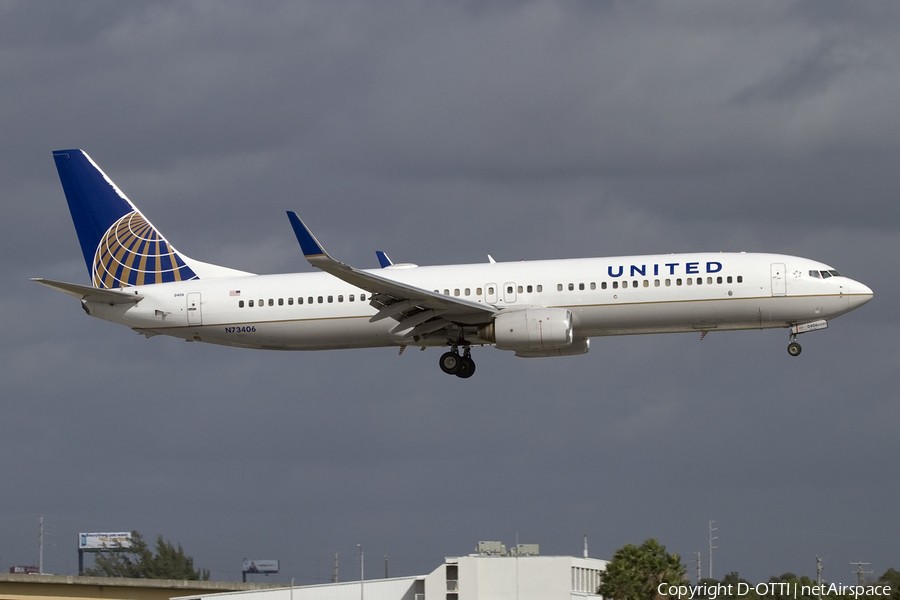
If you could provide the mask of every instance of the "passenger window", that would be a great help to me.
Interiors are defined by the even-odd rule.
[[[513,292],[513,286],[507,286],[507,294],[512,294]]]
[[[659,287],[660,285],[660,280],[656,279],[655,281],[654,279],[654,287]]]
[[[327,302],[329,303],[333,303],[333,297],[334,296],[330,295],[327,298]]]
[[[350,294],[348,298],[349,302],[354,302],[355,300],[355,296],[354,294]]]
[[[583,283],[579,283],[579,290],[582,291],[586,288],[585,287]]]
[[[283,306],[284,304],[284,300],[283,298],[279,298],[278,300],[278,304],[279,306]]]
[[[292,305],[291,306],[294,304],[294,300],[293,297],[289,297],[288,300],[288,305]]]
[[[520,294],[523,292],[523,288],[520,284],[520,286],[517,286],[517,293],[521,293]]]
[[[454,296],[459,297],[460,295],[460,291],[457,287],[457,289],[454,289]]]
[[[365,301],[366,299],[366,295],[364,294],[360,294],[360,301]]]
[[[573,283],[569,283],[568,286],[568,290],[570,291],[574,291],[574,285]]]
[[[245,301],[241,300],[239,302],[239,308],[243,308],[245,303],[243,302]]]
[[[665,285],[666,287],[670,287],[671,285],[671,279],[666,279],[665,281]]]
[[[298,305],[300,305],[304,304],[304,298],[302,297],[298,297],[297,300]]]
[[[727,283],[730,284],[734,281],[733,280],[732,276],[727,276]]]
[[[465,288],[464,292],[465,296],[469,296],[471,295],[471,291],[470,288]]]
[[[647,280],[643,280],[643,287],[647,288],[648,286],[649,288],[649,281]]]
[[[723,282],[723,278],[720,276],[717,277],[717,282],[718,284],[722,284]]]
[[[253,300],[249,300],[248,303],[248,307],[252,307],[254,306],[254,302]]]
[[[563,292],[563,286],[562,284],[558,284],[557,286],[557,290],[561,292],[562,290]]]
[[[622,281],[622,288],[628,288],[628,282],[626,281]]]
[[[317,299],[318,303],[320,303],[320,304],[324,302],[324,300],[322,296],[318,296]]]
[[[344,299],[343,295],[338,295],[338,302],[341,303],[345,300]]]
[[[491,286],[489,287],[488,288],[488,295],[492,295],[495,293],[494,288],[495,287]]]
[[[444,295],[450,296],[450,292],[449,289],[444,289]]]
[[[743,281],[743,277],[741,276],[737,276],[737,283],[742,283]]]
[[[476,296],[480,296],[484,293],[483,292],[482,288],[478,287],[480,288],[476,288]]]
[[[265,303],[264,299],[259,299],[259,304],[258,302],[259,307],[264,307]]]
[[[638,280],[637,282],[636,280],[632,282],[632,287],[637,288],[638,286]]]
[[[607,290],[607,282],[602,282],[601,285],[601,289],[605,290],[606,288]]]
[[[698,277],[696,280],[697,285],[702,285],[703,281],[702,277]]]
[[[312,297],[308,297],[308,302],[309,304],[313,304],[314,302],[314,298]]]
[[[595,282],[591,282],[590,285],[590,289],[592,290],[596,290],[596,284]]]
[[[613,281],[612,284],[613,289],[618,289],[618,281]]]
[[[682,284],[682,280],[681,278],[677,278],[676,281],[676,286],[681,286]]]
[[[527,287],[527,291],[528,293],[532,293],[533,289],[532,285],[528,285]]]
[[[536,290],[538,293],[542,292],[542,285],[537,285]]]
[[[686,283],[689,287],[690,286],[693,284],[693,278],[686,278]]]

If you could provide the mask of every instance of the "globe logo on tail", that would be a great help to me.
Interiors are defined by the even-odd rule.
[[[94,257],[92,278],[94,287],[111,289],[132,286],[197,279],[197,275],[188,267],[174,249],[140,213],[134,211],[125,215],[112,224],[100,241]]]

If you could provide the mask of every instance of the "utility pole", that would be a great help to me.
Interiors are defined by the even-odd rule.
[[[361,544],[356,544],[359,551],[360,563],[360,600],[364,600],[364,554],[362,549]]]
[[[44,543],[44,536],[53,536],[49,533],[45,533],[44,528],[44,515],[40,513],[39,520],[39,534],[38,538],[39,556],[39,575],[44,573],[43,563]],[[54,545],[48,543],[50,545]]]
[[[713,536],[713,532],[718,530],[718,528],[714,528],[713,525],[714,521],[709,521],[709,544],[708,567],[708,578],[713,580],[713,549],[716,549],[718,547],[713,545],[713,540],[720,539],[716,536]]]
[[[41,514],[39,518],[39,538],[38,542],[39,550],[39,574],[43,574],[43,539],[44,531],[43,514]]]
[[[334,570],[332,578],[332,583],[339,583],[339,561],[338,554],[339,553],[335,552],[334,559]]]
[[[823,560],[816,554],[816,563],[817,583],[818,589],[821,590],[822,581],[822,576],[823,566],[822,564]],[[818,595],[819,600],[821,600],[821,592]]]
[[[857,578],[857,586],[864,586],[864,575],[873,573],[873,571],[863,571],[863,565],[869,565],[872,563],[859,561],[857,562],[851,562],[848,564],[857,566],[857,572],[856,570]]]
[[[701,569],[702,565],[701,556],[701,552],[697,550],[697,561],[696,559],[697,567],[697,585],[701,585],[700,584],[702,577]]]

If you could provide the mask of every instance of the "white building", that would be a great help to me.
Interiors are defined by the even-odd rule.
[[[419,576],[348,582],[275,589],[181,597],[173,600],[571,600],[591,598],[600,599],[596,591],[607,562],[599,559],[536,555],[536,546],[521,545],[515,555],[497,554],[478,554],[448,559],[430,574]]]

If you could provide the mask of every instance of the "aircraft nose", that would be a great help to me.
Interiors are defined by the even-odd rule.
[[[856,307],[860,306],[872,300],[874,294],[872,289],[860,282],[854,280],[850,280],[848,288],[848,291],[851,297],[851,303]]]

